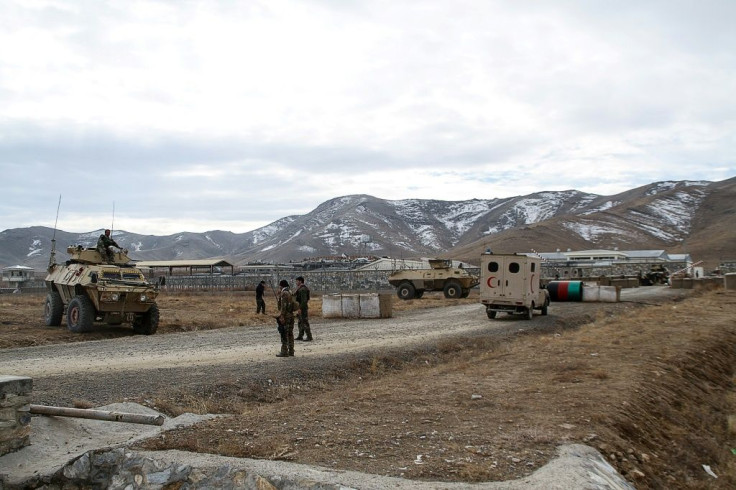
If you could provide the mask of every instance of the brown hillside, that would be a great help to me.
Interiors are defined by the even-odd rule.
[[[695,260],[703,260],[707,268],[714,268],[721,262],[725,260],[736,260],[736,177],[716,184],[718,189],[707,197],[698,210],[690,237],[679,246],[674,247],[671,251],[682,253],[686,252],[691,254]]]
[[[648,223],[657,223],[657,216],[640,217],[651,211],[647,208],[657,199],[683,190],[679,187],[657,195],[647,194],[639,188],[611,198],[624,203],[606,210],[588,215],[570,215],[557,217],[536,224],[508,230],[451,250],[445,256],[476,263],[480,254],[489,247],[497,253],[529,252],[533,250],[540,252],[553,252],[558,249],[562,250],[607,249],[663,249],[671,253],[689,253],[695,261],[702,261],[706,270],[716,268],[722,260],[736,260],[736,182],[736,178],[715,184],[697,209],[689,235],[682,240],[678,238],[667,241],[655,235],[643,233],[641,225],[643,218]],[[571,223],[613,230],[609,233],[599,233],[595,240],[587,240],[563,226]]]

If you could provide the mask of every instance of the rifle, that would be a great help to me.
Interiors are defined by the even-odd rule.
[[[280,335],[282,343],[284,346],[287,342],[287,338],[286,334],[285,323],[281,319],[281,315],[275,317],[277,324],[277,329]],[[278,306],[280,311],[280,299],[270,279],[269,279],[268,283],[277,301]]]

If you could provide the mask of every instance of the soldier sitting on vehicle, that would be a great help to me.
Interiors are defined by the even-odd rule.
[[[122,247],[120,247],[110,235],[111,232],[110,229],[105,229],[104,234],[101,234],[98,240],[97,245],[97,249],[101,256],[102,256],[102,260],[108,263],[112,263],[114,259],[114,253],[111,247],[115,247],[122,251]]]

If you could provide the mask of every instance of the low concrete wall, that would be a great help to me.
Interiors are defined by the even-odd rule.
[[[716,277],[693,278],[685,277],[676,277],[670,279],[670,287],[676,289],[713,289],[723,287],[727,287],[726,282],[726,278]],[[736,282],[735,278],[733,282]],[[736,289],[735,285],[733,289]],[[732,275],[736,276],[736,274]]]
[[[30,444],[30,401],[32,389],[32,379],[27,377],[11,376],[0,376],[0,456],[16,451]]]
[[[388,294],[367,293],[365,294],[348,294],[326,295],[322,296],[322,314],[324,318],[387,318],[392,316],[392,295]]]

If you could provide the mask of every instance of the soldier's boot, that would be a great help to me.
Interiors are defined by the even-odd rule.
[[[306,337],[305,341],[312,341],[313,339],[310,326],[305,326],[304,331],[305,329]]]
[[[280,353],[275,356],[278,357],[288,357],[289,355],[288,349],[286,345],[282,344]]]

